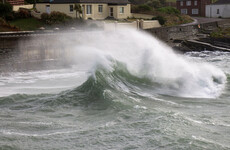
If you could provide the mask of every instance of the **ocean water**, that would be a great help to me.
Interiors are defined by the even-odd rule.
[[[40,150],[59,149],[78,149],[100,150],[115,149],[141,149],[172,150],[184,149],[201,150],[208,149],[219,150],[230,149],[230,90],[229,77],[230,53],[217,51],[191,52],[182,55],[174,53],[172,49],[152,36],[142,32],[128,29],[123,29],[115,32],[109,32],[99,31],[93,34],[89,32],[75,37],[61,37],[68,40],[68,46],[71,50],[75,61],[71,68],[22,72],[2,73],[0,77],[0,149],[27,150],[36,149]],[[62,45],[67,44],[64,39]]]

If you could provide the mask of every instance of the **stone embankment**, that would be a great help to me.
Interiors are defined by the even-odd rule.
[[[229,49],[230,45],[229,39],[218,39],[210,38],[209,34],[214,31],[219,29],[220,28],[229,28],[230,26],[230,20],[223,20],[219,21],[200,24],[191,25],[183,26],[179,26],[167,27],[157,28],[147,29],[146,31],[150,33],[165,42],[172,47],[173,47],[178,50],[183,51],[189,51],[194,50],[192,51],[211,50],[217,50],[230,51]]]
[[[184,26],[180,26],[164,27],[158,28],[146,29],[146,31],[152,34],[162,40],[166,42],[170,42],[174,40],[189,40],[197,38],[198,39],[200,34],[208,34],[215,30],[216,30],[219,28],[223,28],[230,27],[230,18],[229,20],[225,20],[216,22],[212,22],[208,23],[191,25]]]
[[[44,69],[48,68],[68,66],[72,60],[70,56],[71,56],[68,46],[63,46],[60,38],[63,34],[67,34],[71,36],[72,33],[48,32],[31,32],[20,32],[0,33],[0,72],[11,71],[24,71],[29,70]]]

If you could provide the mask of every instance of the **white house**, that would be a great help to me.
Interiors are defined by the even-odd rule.
[[[206,17],[215,18],[221,17],[222,18],[230,18],[230,0],[218,0],[218,1],[212,4],[208,5],[206,5]]]
[[[107,18],[108,17],[118,19],[125,19],[129,17],[131,17],[131,5],[129,1],[127,0],[37,0],[36,8],[39,13],[40,11],[40,14],[45,13],[51,13],[52,11],[56,11],[64,13],[69,16],[74,18],[77,17],[76,12],[74,8],[76,4],[80,5],[80,7],[82,11],[82,17],[85,19],[94,19],[98,20]]]

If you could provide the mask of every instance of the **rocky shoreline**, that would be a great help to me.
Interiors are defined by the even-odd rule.
[[[207,38],[202,38],[190,40],[180,40],[174,41],[174,43],[172,47],[175,51],[178,51],[184,53],[192,51],[203,51],[207,50],[212,51],[223,51],[230,52],[230,38],[219,38],[205,37]]]

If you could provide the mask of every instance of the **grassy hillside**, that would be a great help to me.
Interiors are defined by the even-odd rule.
[[[5,19],[0,18],[0,32],[14,31],[18,31],[19,29],[16,27],[11,25],[4,20]]]
[[[152,18],[153,20],[157,20],[159,21],[161,25],[166,26],[172,26],[176,25],[189,23],[193,21],[190,16],[186,15],[182,15],[181,16],[180,11],[173,7],[162,7],[158,8],[150,7],[152,6],[145,4],[141,4],[143,5],[133,5],[132,8],[133,13],[139,13],[148,14],[156,16],[157,17]]]
[[[35,30],[42,26],[44,26],[44,23],[41,21],[32,17],[30,18],[26,18],[18,19],[11,21],[10,20],[10,25],[11,25],[15,26],[21,30],[26,30],[24,31],[28,30],[26,31],[31,30]]]
[[[211,37],[216,38],[230,38],[230,28],[221,29],[221,28],[217,31],[215,31],[211,33]]]
[[[175,2],[176,4],[176,0],[166,0],[166,2]],[[212,0],[212,3],[218,1],[216,0]]]
[[[176,4],[176,0],[166,0],[166,2],[175,2]]]
[[[148,1],[149,0],[130,0],[130,2],[144,3]],[[166,2],[172,2],[176,3],[177,0],[166,0]],[[212,3],[216,2],[218,0],[212,0]]]

